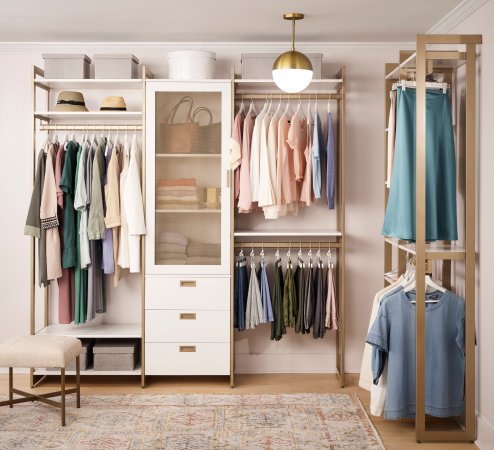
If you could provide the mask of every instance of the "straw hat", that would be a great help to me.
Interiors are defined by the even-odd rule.
[[[110,96],[108,97],[107,97],[102,100],[100,110],[103,111],[126,111],[126,105],[123,97],[117,96]]]
[[[87,112],[88,110],[85,105],[83,94],[79,92],[69,91],[61,91],[58,97],[57,104],[55,107],[55,111],[67,112],[74,111],[82,111]]]

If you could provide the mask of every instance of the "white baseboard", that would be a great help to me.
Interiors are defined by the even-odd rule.
[[[494,450],[494,425],[487,420],[480,416],[477,419],[477,439],[474,443],[482,450]]]

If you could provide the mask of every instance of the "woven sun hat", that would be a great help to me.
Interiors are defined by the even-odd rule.
[[[68,111],[66,112],[75,111],[82,111],[87,112],[88,110],[85,105],[83,94],[79,92],[73,91],[63,91],[58,95],[57,104],[55,107],[55,111]]]
[[[107,97],[106,97],[102,100],[100,110],[103,111],[126,111],[126,104],[124,98],[119,96],[109,96]]]

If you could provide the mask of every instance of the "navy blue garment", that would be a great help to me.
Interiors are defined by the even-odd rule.
[[[243,256],[240,256],[236,263],[236,267],[234,283],[234,327],[240,330],[245,330],[245,317],[248,289],[247,259]]]

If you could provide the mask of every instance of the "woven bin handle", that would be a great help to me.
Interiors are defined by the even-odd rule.
[[[176,113],[180,106],[184,104],[189,103],[189,108],[187,113],[186,122],[193,122],[193,118],[191,114],[192,112],[193,105],[193,101],[192,97],[188,96],[183,96],[179,101],[172,109],[169,114],[166,120],[166,123],[171,124],[175,123],[174,122],[175,117]]]
[[[210,120],[209,121],[209,125],[212,125],[213,121],[213,117],[212,113],[208,108],[204,107],[199,107],[195,109],[192,115],[192,120],[195,121],[197,115],[202,112],[207,112],[209,115]]]

